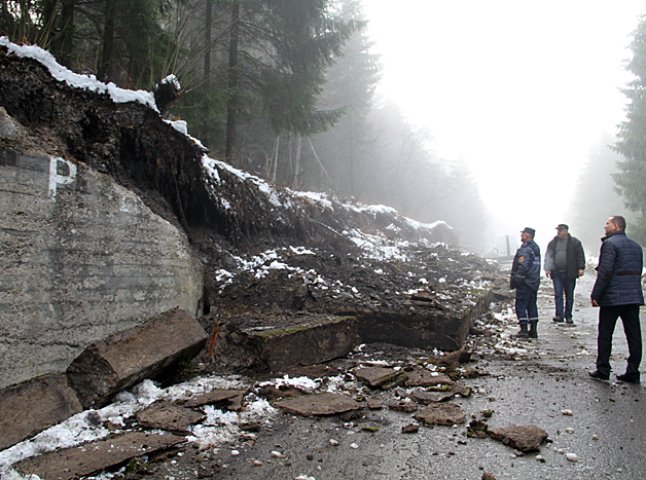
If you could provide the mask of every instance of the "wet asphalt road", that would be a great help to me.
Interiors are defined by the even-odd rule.
[[[476,391],[470,398],[453,400],[467,413],[467,424],[471,417],[480,418],[482,410],[491,409],[495,412],[488,421],[489,427],[534,424],[548,431],[550,442],[542,446],[540,452],[524,455],[492,439],[466,438],[466,424],[458,427],[423,427],[415,434],[401,434],[402,426],[413,423],[412,414],[384,409],[366,412],[366,418],[345,422],[339,418],[304,418],[280,413],[271,426],[261,430],[252,446],[238,448],[241,454],[232,457],[229,450],[223,449],[218,453],[221,469],[198,472],[204,478],[266,480],[305,478],[320,480],[358,479],[363,480],[481,479],[485,471],[493,473],[496,479],[646,479],[646,426],[645,417],[646,399],[643,386],[591,380],[586,372],[595,367],[597,310],[589,306],[588,296],[595,277],[586,275],[579,283],[576,290],[575,329],[553,324],[550,281],[544,279],[539,299],[540,317],[538,341],[525,342],[528,353],[513,359],[487,353],[477,361],[477,368],[488,371],[491,375],[463,381]],[[624,373],[626,349],[623,330],[619,321],[615,334],[612,361],[615,373]],[[176,480],[196,475],[198,470],[190,470],[180,461],[166,472]],[[361,431],[363,422],[380,427],[374,432]],[[578,462],[567,461],[566,453],[576,453]],[[271,451],[280,451],[284,458],[273,457]],[[509,334],[517,330],[516,325],[509,325]],[[573,415],[563,415],[563,409],[571,410]],[[339,442],[337,446],[330,445],[331,438]]]

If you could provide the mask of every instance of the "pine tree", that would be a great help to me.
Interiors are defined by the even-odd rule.
[[[635,77],[624,91],[628,101],[626,120],[620,125],[616,147],[617,151],[623,155],[624,161],[619,162],[619,171],[614,178],[628,208],[638,213],[635,224],[629,226],[634,237],[646,245],[646,18],[643,18],[636,30],[631,46],[633,57],[627,68]]]

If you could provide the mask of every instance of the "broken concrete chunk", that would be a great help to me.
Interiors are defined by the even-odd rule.
[[[465,414],[459,406],[452,404],[433,404],[429,405],[421,411],[415,414],[414,418],[419,421],[427,425],[441,425],[450,426],[458,424],[463,424],[465,421]]]
[[[206,333],[196,319],[183,310],[173,309],[138,326],[111,336],[86,348],[68,367],[67,374],[70,385],[75,389],[84,409],[104,406],[114,394],[146,378],[154,378],[168,367],[182,359],[191,358],[200,351],[207,337]]]
[[[368,384],[371,388],[376,388],[393,381],[403,373],[401,371],[397,371],[391,368],[379,367],[367,367],[356,370],[352,373],[361,381]]]
[[[446,352],[441,355],[433,355],[428,357],[428,362],[437,365],[443,365],[452,367],[456,367],[460,364],[470,361],[471,357],[471,352],[467,350],[465,346],[462,346],[461,348],[455,351],[450,352]]]
[[[43,480],[69,480],[89,475],[122,465],[131,459],[173,447],[185,442],[186,438],[173,435],[158,435],[136,432],[134,433],[127,433],[99,441],[87,443],[79,446],[47,453],[39,456],[29,458],[13,465],[14,469],[25,475],[29,474],[37,475]]]
[[[499,428],[488,429],[487,433],[494,439],[500,441],[504,444],[523,452],[527,452],[539,450],[541,444],[547,440],[548,436],[547,432],[538,426],[532,425],[527,426],[511,426]]]
[[[401,396],[405,396],[412,399],[421,404],[427,405],[431,403],[436,403],[449,401],[457,396],[460,396],[464,398],[471,396],[472,391],[471,387],[456,384],[448,386],[447,390],[427,391],[414,391],[409,394],[402,392]]]
[[[399,411],[409,413],[416,412],[418,407],[417,404],[413,402],[402,401],[400,402],[393,402],[388,405],[388,408],[395,411]]]
[[[52,375],[34,379],[8,388],[0,391],[0,450],[7,448],[43,430],[59,423],[82,410],[81,405],[75,393],[67,384],[67,378],[63,375]]]
[[[166,403],[156,403],[136,414],[136,419],[142,427],[150,429],[158,429],[185,434],[189,432],[188,427],[193,424],[199,423],[205,418],[205,414],[194,411],[177,405]]]
[[[363,405],[347,395],[326,392],[318,394],[306,395],[274,402],[274,406],[290,413],[306,416],[322,416],[338,414],[354,411],[361,409]]]
[[[207,405],[213,405],[226,410],[239,411],[242,407],[242,398],[246,391],[247,390],[233,389],[216,389],[182,401],[181,404],[186,407],[191,408]]]
[[[418,368],[404,373],[405,377],[405,385],[408,387],[418,386],[425,387],[441,385],[453,385],[455,382],[447,375],[442,373],[432,372],[426,369]]]

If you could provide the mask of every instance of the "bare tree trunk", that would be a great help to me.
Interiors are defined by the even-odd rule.
[[[204,46],[204,67],[203,78],[206,90],[209,88],[210,82],[211,63],[212,41],[212,35],[213,5],[212,0],[205,0],[206,4],[205,19]]]
[[[234,153],[236,140],[237,106],[238,74],[238,56],[239,34],[240,12],[240,5],[237,1],[232,4],[231,15],[231,23],[229,49],[229,67],[228,76],[229,98],[227,108],[226,143],[225,150],[225,160],[232,164],[232,158]]]
[[[111,78],[112,63],[114,40],[115,1],[116,0],[106,0],[105,7],[105,19],[102,43],[101,48],[101,57],[97,73],[98,79],[105,81]]]
[[[321,181],[324,177],[328,181],[328,185],[331,187],[334,192],[338,192],[338,189],[334,183],[331,177],[325,168],[313,145],[312,141],[310,137],[308,137],[308,142],[311,150],[314,156],[319,165],[321,173]]]
[[[267,170],[267,177],[272,184],[276,182],[278,166],[278,160],[280,148],[280,135],[277,135],[274,142],[274,149],[272,157]]]
[[[29,20],[29,13],[31,5],[30,0],[20,0],[20,15],[18,37],[17,41],[26,42],[30,42],[29,33],[29,26],[31,22]]]
[[[294,158],[294,171],[292,180],[291,184],[293,189],[299,189],[301,185],[300,177],[301,175],[302,148],[303,140],[302,135],[298,134],[297,133],[296,152]]]
[[[43,48],[48,49],[56,56],[58,57],[58,53],[55,48],[56,37],[55,34],[55,27],[57,23],[57,8],[58,0],[44,0],[42,4],[42,28],[35,42]],[[6,2],[2,2],[3,8],[6,8]]]

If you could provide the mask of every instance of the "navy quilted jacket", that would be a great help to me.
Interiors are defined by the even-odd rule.
[[[644,301],[641,279],[643,264],[643,254],[641,246],[626,236],[624,232],[616,232],[603,238],[597,271],[597,278],[591,294],[591,299],[597,301],[600,306],[630,305],[634,304],[643,305]]]
[[[539,246],[533,240],[529,240],[523,243],[517,251],[513,261],[510,279],[510,288],[517,288],[524,284],[532,290],[537,291],[540,283],[540,272],[541,256]]]

